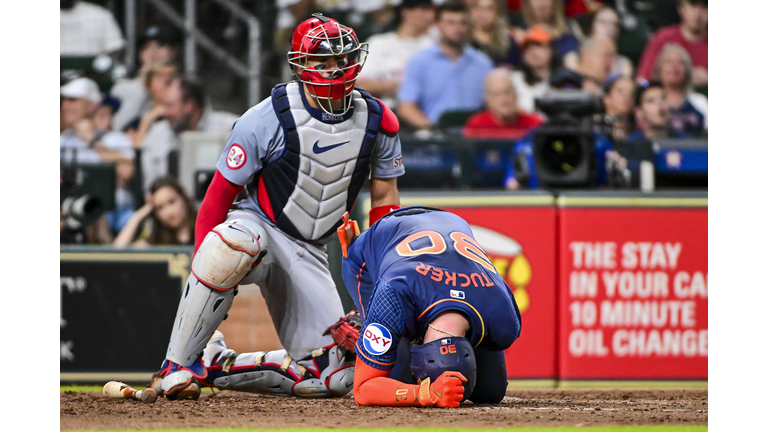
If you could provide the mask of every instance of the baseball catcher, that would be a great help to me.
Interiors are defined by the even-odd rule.
[[[351,209],[364,182],[368,182],[372,199],[371,221],[400,206],[396,178],[404,173],[396,117],[388,107],[354,84],[364,64],[368,45],[359,43],[354,30],[318,13],[296,26],[287,60],[297,80],[274,87],[271,96],[250,109],[236,121],[199,211],[195,229],[195,252],[190,275],[181,296],[165,360],[150,386],[169,399],[197,399],[201,386],[302,397],[330,397],[343,395],[351,391],[355,357],[349,342],[357,337],[354,314],[325,330],[344,313],[328,264],[325,244],[331,240],[343,215]],[[261,290],[284,350],[239,354],[227,348],[221,333],[214,333],[228,312],[240,284],[257,284]]]
[[[443,210],[420,207],[408,207],[389,213],[360,235],[356,224],[345,215],[344,223],[338,230],[343,252],[343,275],[346,286],[357,306],[364,323],[362,332],[355,345],[357,356],[354,380],[354,397],[357,405],[457,407],[463,399],[479,403],[499,403],[505,395],[507,383],[504,351],[520,336],[521,317],[512,292],[472,235],[469,225],[459,217]]]

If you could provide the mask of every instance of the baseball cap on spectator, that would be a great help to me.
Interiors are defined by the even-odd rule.
[[[67,98],[78,99],[83,98],[98,103],[102,101],[102,99],[97,83],[91,79],[82,77],[73,80],[61,87],[61,96]]]
[[[534,25],[526,31],[525,35],[520,45],[520,49],[524,51],[529,44],[534,43],[545,45],[550,43],[552,39],[549,33],[545,29],[538,25]]]
[[[177,41],[176,35],[169,27],[155,25],[148,27],[142,36],[139,46],[142,46],[151,41],[155,40],[158,44],[170,46],[174,45]]]
[[[112,113],[114,113],[118,110],[120,109],[121,103],[120,99],[109,95],[108,95],[103,99],[101,100],[100,105],[106,105],[111,107],[112,111]]]

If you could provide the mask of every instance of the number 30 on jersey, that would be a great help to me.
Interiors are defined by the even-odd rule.
[[[447,249],[447,245],[446,241],[440,233],[430,230],[425,230],[413,234],[405,238],[397,245],[396,250],[399,255],[405,257],[411,257],[426,254],[438,255],[444,253]],[[475,240],[465,233],[458,231],[454,231],[448,236],[453,241],[452,246],[457,253],[466,258],[479,264],[489,270],[497,273],[495,268],[488,258],[486,253]]]

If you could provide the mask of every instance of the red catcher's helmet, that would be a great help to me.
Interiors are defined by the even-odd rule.
[[[324,104],[320,100],[342,100],[342,114],[347,112],[351,103],[350,94],[368,55],[368,47],[366,43],[361,44],[358,40],[353,29],[343,25],[335,20],[318,13],[298,25],[292,34],[291,49],[288,54],[288,61],[296,78],[307,86],[311,95],[317,100],[321,108],[330,114],[339,115],[339,112],[331,112],[330,104]],[[336,57],[346,55],[346,64],[340,63],[337,70],[329,71],[307,67],[307,60],[311,57]],[[333,73],[327,77],[322,76],[320,72]]]

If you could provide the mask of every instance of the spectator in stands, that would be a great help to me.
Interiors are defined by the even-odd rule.
[[[694,92],[692,81],[693,69],[690,57],[683,47],[677,44],[671,43],[666,45],[658,57],[654,68],[653,79],[661,82],[664,88],[667,101],[670,107],[670,123],[673,128],[684,131],[691,135],[700,135],[706,132],[708,125],[708,102],[707,97],[699,93]]]
[[[582,87],[594,94],[599,94],[601,91],[601,87],[609,75],[616,58],[616,47],[614,41],[604,36],[597,36],[585,39],[579,50],[579,59],[576,71],[582,75],[584,81]]]
[[[177,76],[177,71],[175,66],[170,63],[157,63],[149,67],[144,76],[144,85],[148,99],[149,109],[142,114],[140,118],[134,118],[125,128],[128,132],[136,147],[140,148],[151,126],[162,117],[164,111],[163,102],[167,91],[171,84]]]
[[[62,162],[94,163],[103,161],[114,162],[123,159],[133,160],[133,152],[130,139],[124,134],[105,130],[100,130],[94,120],[94,116],[102,100],[97,84],[92,79],[81,77],[73,80],[61,87],[61,116],[64,129],[60,135],[60,158]]]
[[[116,161],[116,176],[115,209],[108,211],[106,216],[109,227],[112,232],[112,236],[116,235],[130,216],[135,208],[135,201],[131,187],[132,182],[134,179],[135,167],[133,159],[121,158]],[[120,106],[120,102],[111,96],[107,96],[100,104],[96,110],[93,120],[99,133],[104,133],[112,131],[113,114]],[[110,240],[105,243],[111,243],[111,238]]]
[[[619,22],[619,16],[615,10],[607,6],[602,6],[595,14],[592,21],[590,29],[589,37],[594,38],[606,37],[614,42],[614,45],[618,43],[620,29]],[[613,64],[610,71],[610,75],[619,76],[617,75],[632,76],[633,72],[633,66],[631,61],[625,56],[617,54],[614,58]],[[564,65],[574,70],[578,69],[580,61],[578,51],[572,51],[565,55],[563,59]]]
[[[407,63],[418,52],[436,43],[437,35],[432,33],[430,29],[434,22],[435,12],[430,0],[404,0],[399,8],[400,23],[395,31],[374,35],[367,42],[369,46],[369,52],[365,66],[362,70],[356,84],[380,99],[391,109],[395,109],[397,105],[396,97],[402,81]]]
[[[611,119],[613,125],[612,129],[613,131],[612,135],[614,139],[625,139],[628,134],[632,132],[633,128],[633,111],[634,109],[633,100],[635,85],[632,79],[627,76],[616,76],[608,80],[603,87],[603,95],[602,99],[605,110],[605,114]]]
[[[100,103],[96,109],[93,119],[97,129],[105,132],[113,130],[114,114],[120,107],[121,101],[111,96],[106,96]]]
[[[468,120],[463,132],[466,137],[508,138],[517,139],[532,129],[542,124],[543,120],[540,116],[522,111],[518,106],[514,87],[509,71],[504,68],[496,68],[487,75],[485,81],[484,93],[486,110],[474,115]]]
[[[525,28],[528,29],[534,26],[539,26],[549,33],[552,39],[554,46],[561,58],[570,52],[578,49],[580,40],[582,36],[582,32],[578,24],[574,21],[565,17],[564,13],[563,0],[522,0],[521,7]],[[525,29],[516,29],[514,32],[516,40],[521,43],[525,36]]]
[[[635,116],[637,124],[637,129],[627,137],[628,141],[645,139],[672,138],[688,138],[689,135],[670,126],[669,106],[666,97],[665,91],[661,82],[657,81],[653,81],[649,83],[642,83],[637,85],[635,93]]]
[[[493,63],[487,56],[467,44],[468,30],[468,10],[464,4],[456,2],[446,2],[437,9],[437,27],[440,33],[440,39],[438,43],[416,54],[408,64],[403,82],[398,95],[399,102],[397,113],[399,118],[414,127],[420,129],[427,129],[434,125],[444,112],[454,110],[476,110],[481,108],[483,103],[483,81],[488,72],[493,68]]]
[[[133,213],[113,242],[114,246],[141,245],[194,245],[194,228],[197,212],[194,202],[189,197],[177,180],[170,177],[161,177],[151,183],[145,205]]]
[[[124,48],[125,43],[119,27],[110,11],[100,6],[88,2],[77,0],[60,0],[60,57],[92,57],[102,54],[115,54]]]
[[[152,26],[147,29],[139,45],[138,68],[134,77],[118,80],[111,89],[110,94],[121,100],[121,108],[114,114],[113,130],[124,130],[131,122],[147,113],[152,107],[154,103],[153,99],[148,92],[145,83],[145,79],[151,68],[159,64],[166,64],[171,65],[175,61],[177,52],[175,47],[177,39],[169,27]]]
[[[148,190],[149,186],[157,178],[169,175],[177,176],[177,162],[174,158],[180,145],[178,135],[185,131],[200,131],[226,134],[230,132],[238,116],[230,113],[213,110],[207,101],[202,86],[193,80],[185,79],[175,79],[164,93],[162,97],[161,114],[162,119],[152,124],[142,144],[142,152],[141,159],[144,190]]]
[[[560,67],[561,61],[552,44],[550,35],[542,27],[534,26],[527,31],[520,45],[522,52],[522,60],[519,70],[512,72],[512,80],[514,84],[517,97],[518,106],[524,111],[535,112],[535,99],[544,95],[550,88],[550,77],[553,71]]]
[[[97,84],[88,78],[78,78],[61,87],[61,116],[65,129],[61,134],[60,142],[61,150],[61,161],[69,163],[75,162],[80,163],[114,162],[116,166],[116,175],[117,189],[115,193],[116,205],[126,211],[132,211],[133,199],[127,188],[133,178],[134,164],[134,153],[131,141],[124,133],[111,131],[111,114],[119,102],[109,97],[101,99]],[[82,232],[70,232],[73,236],[61,235],[69,241],[102,244],[111,243],[114,233],[113,217],[108,214],[100,218]]]
[[[520,53],[514,38],[510,36],[510,28],[507,22],[504,5],[501,0],[474,0],[470,9],[470,44],[491,58],[496,66],[518,67],[520,62]]]
[[[681,24],[664,27],[658,30],[648,42],[639,63],[637,75],[638,79],[651,79],[656,59],[666,44],[671,43],[680,44],[688,53],[693,63],[692,80],[693,86],[700,86],[707,85],[708,79],[708,0],[678,0],[678,11],[682,20]]]

